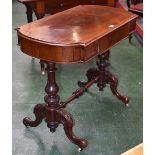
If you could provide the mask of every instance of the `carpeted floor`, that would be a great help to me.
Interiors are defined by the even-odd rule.
[[[143,73],[143,54],[142,47],[134,37],[132,40],[132,44],[129,44],[128,39],[124,40],[112,49],[110,58],[111,64],[110,70],[119,77],[119,91],[123,94],[130,96],[130,106],[127,108],[117,99],[111,94],[109,87],[105,88],[104,92],[99,92],[95,85],[80,98],[72,102],[66,109],[66,110],[70,112],[74,118],[75,122],[74,131],[76,135],[85,138],[90,142],[86,149],[79,153],[76,146],[70,142],[64,133],[62,125],[60,125],[55,133],[50,133],[44,122],[36,128],[30,128],[26,129],[21,120],[26,116],[30,116],[34,119],[33,108],[36,103],[43,103],[44,94],[44,88],[46,81],[46,76],[41,76],[40,69],[39,60],[32,61],[32,58],[22,53],[17,45],[17,38],[15,28],[25,23],[26,23],[25,9],[23,5],[13,1],[13,78],[13,139],[13,155],[77,155],[75,154],[84,155],[117,155],[143,142],[143,93],[142,89]],[[77,81],[81,79],[86,79],[84,74],[88,68],[95,66],[95,59],[85,64],[63,65],[57,65],[58,70],[57,73],[57,82],[60,87],[60,95],[63,100],[70,95],[77,87]]]

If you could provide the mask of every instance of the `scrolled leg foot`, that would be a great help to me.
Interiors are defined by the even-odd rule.
[[[129,97],[128,96],[124,96],[119,93],[117,89],[118,83],[118,79],[108,71],[106,71],[106,75],[107,81],[110,85],[110,88],[113,94],[114,95],[120,100],[126,104],[124,105],[128,105],[129,99]]]
[[[36,117],[34,121],[32,120],[30,119],[32,118],[27,117],[23,119],[23,124],[27,127],[35,127],[39,125],[42,121],[45,116],[45,108],[44,104],[38,104],[34,107],[34,111],[35,117]]]
[[[25,117],[23,120],[23,124],[27,127],[31,126],[30,125],[30,121],[31,123],[32,121],[29,117]]]
[[[129,106],[128,102],[127,104],[125,104],[126,107],[130,107]]]
[[[74,123],[72,117],[69,113],[61,109],[58,110],[59,119],[60,123],[62,123],[64,127],[64,132],[65,130],[66,135],[69,139],[71,141],[75,144],[78,145],[81,150],[85,148],[85,146],[86,148],[88,144],[87,140],[80,138],[75,136],[73,132],[73,128],[72,130]]]

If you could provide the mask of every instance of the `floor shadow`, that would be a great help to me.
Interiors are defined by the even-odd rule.
[[[49,155],[63,155],[59,150],[57,146],[55,145],[54,144],[51,148],[50,152],[49,150]]]
[[[40,136],[37,132],[32,130],[29,128],[25,128],[25,131],[24,136],[28,138],[33,140],[34,141],[35,141],[38,146],[38,149],[37,154],[40,155],[41,155],[41,152],[45,152],[46,150],[45,146]]]
[[[43,142],[40,136],[40,134],[35,131],[31,130],[30,128],[26,128],[25,131],[24,136],[28,138],[34,140],[38,147],[38,149],[36,153],[38,155],[61,155],[63,154],[59,151],[57,146],[55,145],[54,144],[51,148],[51,150],[47,150],[44,143]]]

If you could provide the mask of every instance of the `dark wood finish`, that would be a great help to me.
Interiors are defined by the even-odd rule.
[[[106,53],[99,55],[99,62],[98,60],[96,64],[97,64],[98,68],[92,68],[88,70],[86,75],[88,80],[87,82],[79,81],[78,84],[80,87],[84,87],[87,84],[92,80],[97,78],[98,79],[96,81],[98,88],[99,86],[99,91],[103,91],[103,88],[107,86],[105,85],[108,84],[110,85],[110,88],[113,94],[119,99],[123,102],[126,104],[124,105],[128,105],[129,99],[129,97],[121,95],[117,90],[118,83],[118,79],[111,73],[106,69],[110,64],[109,63],[109,51],[106,52]],[[98,78],[96,77],[100,77]]]
[[[46,104],[39,104],[35,106],[34,111],[36,118],[34,121],[29,118],[28,117],[24,118],[23,122],[25,126],[35,127],[39,125],[42,121],[44,118],[47,124],[47,125],[51,132],[55,132],[56,130],[56,129],[60,123],[63,124],[65,132],[67,136],[73,143],[77,145],[82,149],[83,149],[87,146],[88,142],[85,140],[81,138],[75,136],[72,130],[74,124],[73,121],[72,116],[67,112],[62,109],[60,103],[60,98],[58,94],[59,89],[56,83],[55,78],[55,73],[56,69],[55,67],[55,63],[49,62],[45,62],[47,65],[47,73],[48,77],[47,82],[45,89],[45,91],[47,94],[44,99]]]
[[[89,60],[95,56],[108,50],[118,42],[126,37],[134,31],[135,23],[137,16],[129,12],[119,9],[111,7],[99,6],[91,5],[93,6],[78,6],[60,13],[53,15],[23,26],[19,27],[18,34],[20,36],[21,50],[25,53],[29,55],[43,60],[52,61],[58,63],[75,63],[84,62]]]
[[[135,24],[137,16],[129,12],[114,8],[110,7],[100,6],[92,5],[94,6],[85,6],[78,6],[74,8],[68,10],[22,26],[17,30],[21,45],[21,50],[25,53],[39,59],[43,60],[47,65],[47,69],[46,67],[48,77],[46,86],[44,91],[48,94],[44,98],[46,104],[39,104],[35,106],[34,111],[36,118],[34,121],[27,117],[22,121],[26,126],[37,127],[45,118],[47,125],[51,132],[55,132],[59,124],[63,124],[65,132],[67,136],[72,142],[80,147],[80,149],[84,149],[87,146],[88,142],[84,139],[75,136],[72,130],[73,126],[73,120],[71,115],[67,112],[62,109],[68,104],[72,101],[83,95],[86,90],[94,84],[96,83],[100,91],[103,91],[104,87],[109,84],[112,92],[116,97],[125,103],[125,105],[128,105],[129,98],[120,94],[117,90],[118,80],[107,68],[110,64],[109,59],[109,49],[121,40],[128,36],[134,29]],[[59,88],[56,82],[55,75],[56,70],[55,65],[57,63],[66,63],[66,64],[83,62],[87,61],[91,59],[99,54],[99,61],[97,61],[97,68],[93,69],[89,69],[87,73],[88,81],[86,82],[80,82],[78,83],[80,87],[69,97],[65,101],[61,101],[58,94]]]
[[[65,100],[66,101],[61,102],[61,106],[59,107],[64,108],[65,108],[68,103],[69,105],[69,103],[77,98],[78,98],[83,95],[85,91],[95,83],[96,83],[99,77],[100,76],[97,76],[95,77],[86,83],[83,84],[82,82],[83,85],[80,85],[80,88],[73,92],[72,95],[73,96],[71,96]]]
[[[45,117],[45,105],[43,104],[37,104],[34,108],[34,113],[36,118],[33,122],[31,119],[32,118],[27,117],[23,119],[23,124],[28,127],[28,126],[35,127],[39,125]]]
[[[72,7],[79,5],[89,4],[90,5],[106,5],[115,7],[118,0],[60,0],[62,1],[58,0],[17,0],[20,2],[25,5],[26,9],[27,19],[28,23],[32,22],[33,21],[33,17],[32,15],[34,11],[37,18],[38,19],[44,18],[45,14],[53,14],[58,12],[63,11]],[[45,63],[44,65],[43,60],[40,60],[41,71],[44,76],[45,73]],[[18,38],[18,45],[20,44]]]

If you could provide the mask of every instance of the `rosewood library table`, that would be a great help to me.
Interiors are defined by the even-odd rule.
[[[137,15],[116,8],[104,6],[90,5],[81,5],[64,11],[27,24],[18,28],[17,32],[20,40],[21,51],[33,57],[43,60],[47,65],[46,72],[47,70],[47,83],[44,91],[48,94],[44,98],[46,104],[37,104],[34,108],[34,113],[36,118],[34,121],[27,117],[23,119],[24,126],[37,127],[44,118],[51,132],[55,132],[59,124],[62,123],[67,137],[75,144],[79,146],[79,150],[83,149],[87,146],[88,142],[84,139],[75,136],[72,130],[73,126],[73,120],[71,115],[67,112],[64,109],[68,103],[81,96],[88,88],[94,84],[96,84],[101,92],[108,83],[113,94],[126,105],[128,105],[129,98],[120,94],[117,90],[118,80],[106,67],[110,65],[109,60],[109,52],[110,48],[129,35],[134,31]],[[86,82],[80,81],[78,83],[79,88],[68,98],[64,101],[61,101],[58,94],[59,88],[56,82],[55,74],[56,68],[56,63],[66,64],[77,63],[83,63],[90,60],[96,56],[100,59],[97,62],[97,68],[88,70],[86,75],[88,80]]]
[[[101,5],[115,7],[118,0],[18,0],[20,3],[24,4],[24,5],[26,8],[27,22],[29,23],[33,21],[33,12],[38,20],[44,17],[46,13],[47,14],[53,14],[66,10],[70,8],[72,8],[78,5]],[[44,76],[45,72],[45,66],[43,61],[41,59],[40,61],[41,68],[41,72]],[[19,42],[18,43],[19,45]]]

